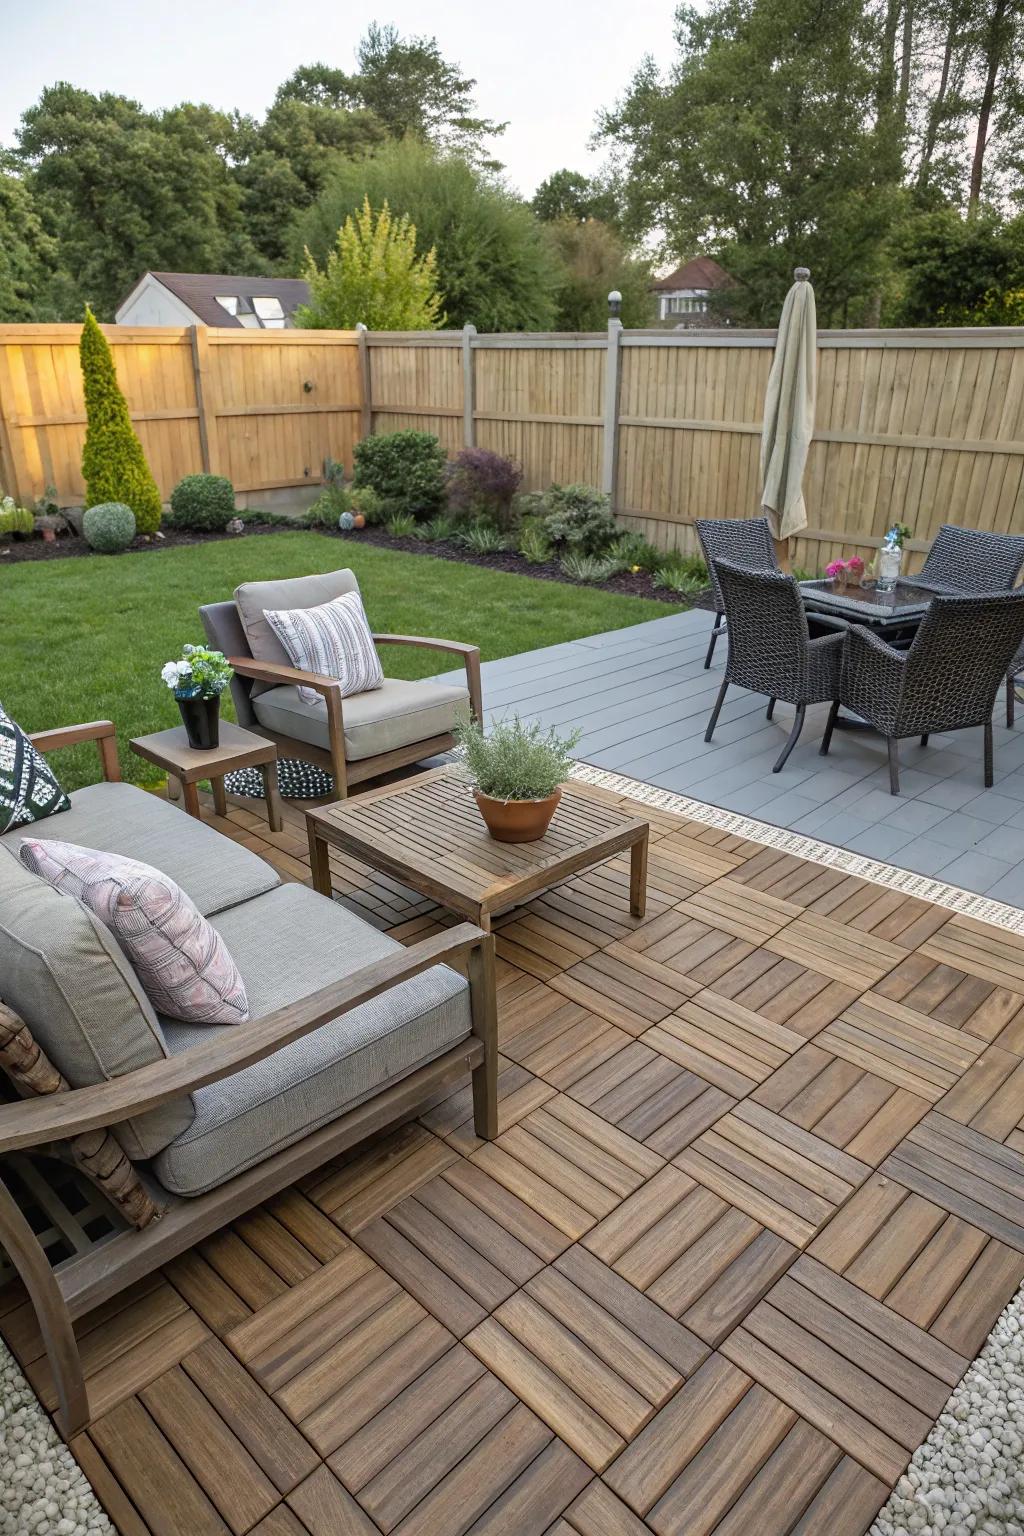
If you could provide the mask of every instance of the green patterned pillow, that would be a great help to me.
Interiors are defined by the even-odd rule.
[[[70,802],[48,765],[23,731],[0,706],[0,834],[13,827],[38,821],[50,815],[70,809]]]

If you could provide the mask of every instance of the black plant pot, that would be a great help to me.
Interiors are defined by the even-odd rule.
[[[220,696],[209,698],[178,698],[177,702],[186,731],[189,745],[193,750],[210,750],[219,746],[219,716]]]

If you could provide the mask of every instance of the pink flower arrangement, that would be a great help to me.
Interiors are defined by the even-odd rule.
[[[859,585],[865,570],[865,563],[859,556],[853,556],[848,561],[838,560],[831,562],[826,568],[826,576],[834,582],[840,585],[848,584]]]
[[[826,568],[826,577],[832,580],[840,579],[846,568],[845,563],[841,560],[837,560],[830,563]]]

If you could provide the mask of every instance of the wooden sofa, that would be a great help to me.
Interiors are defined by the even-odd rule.
[[[465,923],[404,948],[340,906],[300,884],[284,884],[265,861],[151,794],[119,783],[113,724],[98,722],[33,737],[41,751],[94,739],[101,750],[104,780],[72,795],[72,809],[0,836],[0,1063],[23,1100],[0,1103],[0,1240],[30,1294],[52,1367],[59,1404],[58,1427],[70,1439],[91,1417],[73,1321],[342,1151],[412,1116],[470,1072],[477,1134],[490,1139],[497,1131],[494,940]],[[134,975],[120,956],[115,995],[102,987],[114,976],[102,933],[85,908],[25,871],[15,847],[25,833],[124,852],[166,869],[224,935],[247,984],[251,1016],[247,1025],[199,1028],[149,1015],[148,1034],[137,1023],[143,1004],[125,995]],[[120,1230],[53,1267],[3,1179],[4,1155],[57,1149],[85,1168],[120,1209]],[[89,1019],[90,997],[99,996],[105,1010],[83,1044],[64,1014],[68,953],[79,956],[81,991],[72,1000],[78,1022]],[[46,958],[47,932],[60,932],[61,964]],[[126,1050],[124,1034],[138,1034],[143,1046]],[[130,1069],[110,1071],[111,1049]],[[311,1082],[323,1101],[310,1110]],[[127,1007],[128,1025],[111,1017]]]

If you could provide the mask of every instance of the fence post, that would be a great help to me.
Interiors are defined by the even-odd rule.
[[[619,391],[621,366],[621,344],[622,324],[615,313],[608,320],[604,400],[602,490],[610,496],[611,511],[615,511],[617,484]]]
[[[371,376],[368,345],[368,329],[364,323],[357,321],[356,328],[358,339],[358,354],[361,390],[361,402],[360,433],[362,439],[372,435],[372,415]]]
[[[190,328],[195,398],[197,407],[203,472],[214,473],[211,439],[215,434],[215,421],[207,402],[207,386],[209,382],[209,352],[207,326],[193,324]]]
[[[475,446],[475,376],[473,352],[473,339],[477,334],[475,324],[466,324],[462,332],[463,405],[464,446],[469,447]]]

